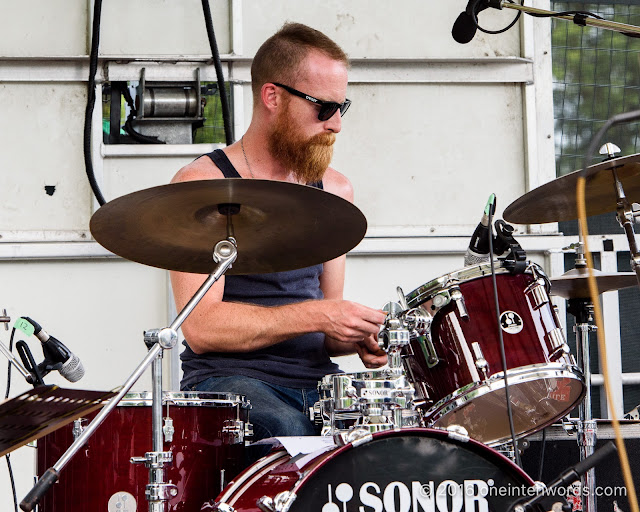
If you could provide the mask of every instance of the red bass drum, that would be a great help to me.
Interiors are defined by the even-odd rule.
[[[443,431],[418,428],[379,432],[313,457],[292,457],[285,451],[277,451],[260,460],[241,474],[219,496],[202,507],[202,512],[259,512],[263,511],[286,512],[407,512],[411,511],[438,512],[474,512],[507,511],[512,503],[519,498],[525,498],[534,483],[526,474],[506,458],[484,445]]]

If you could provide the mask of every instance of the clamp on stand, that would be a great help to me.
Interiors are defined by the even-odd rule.
[[[217,265],[213,271],[169,327],[159,330],[148,331],[145,335],[145,342],[149,342],[151,347],[147,355],[127,380],[119,392],[97,415],[55,464],[44,473],[20,504],[21,509],[27,512],[32,511],[51,485],[58,480],[59,472],[87,441],[148,367],[152,365],[153,398],[152,417],[153,451],[146,453],[144,457],[133,457],[131,463],[144,463],[149,469],[149,482],[145,493],[149,503],[149,512],[161,512],[165,510],[164,504],[177,495],[178,491],[177,487],[165,482],[165,467],[172,462],[172,453],[163,451],[162,420],[162,358],[163,350],[173,348],[178,340],[177,330],[215,282],[230,268],[237,257],[236,241],[230,234],[227,239],[217,243],[213,251],[213,258]]]

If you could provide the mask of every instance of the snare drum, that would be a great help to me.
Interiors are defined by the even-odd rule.
[[[505,378],[501,361],[490,264],[484,264],[466,268],[440,277],[423,285],[406,296],[407,305],[432,319],[429,335],[417,336],[403,350],[403,360],[410,380],[416,388],[417,400],[425,411],[427,426],[445,427],[455,424],[465,427],[472,438],[488,444],[498,444],[510,439],[505,393]],[[549,282],[541,268],[534,263],[529,263],[524,273],[513,274],[504,268],[496,268],[497,288],[501,314],[499,327],[502,331],[515,433],[519,438],[541,429],[567,414],[579,403],[585,392],[584,377],[569,352],[564,336],[548,294]]]
[[[296,512],[354,512],[366,510],[383,511],[426,511],[447,512],[464,510],[481,512],[506,511],[515,500],[529,496],[521,494],[532,486],[533,482],[523,471],[498,453],[475,441],[450,438],[448,432],[425,429],[408,429],[377,433],[311,458],[293,458],[284,451],[277,451],[258,461],[235,479],[218,498],[202,506],[202,512],[220,512],[233,510],[247,512],[258,512],[266,510]]]
[[[333,435],[340,432],[345,432],[355,428],[367,430],[371,433],[396,428],[420,426],[419,412],[413,408],[414,389],[403,374],[389,370],[377,370],[365,372],[326,375],[318,385],[319,400],[314,407],[315,424],[322,425],[322,435]]]
[[[92,510],[110,512],[146,510],[148,506],[144,490],[149,481],[149,470],[142,464],[131,464],[130,457],[141,457],[153,449],[151,425],[151,392],[128,393],[77,453],[61,471],[59,480],[41,500],[40,512],[60,512]],[[247,426],[249,405],[241,395],[222,393],[188,392],[165,392],[163,399],[164,426],[173,426],[174,433],[164,428],[164,450],[172,452],[173,462],[167,465],[166,481],[177,486],[178,494],[167,503],[170,511],[197,510],[211,495],[211,489],[221,488],[221,480],[229,481],[243,469],[244,433]],[[38,475],[53,466],[73,441],[81,424],[87,424],[86,419],[65,426],[38,440],[37,457]],[[87,418],[92,419],[97,412]]]

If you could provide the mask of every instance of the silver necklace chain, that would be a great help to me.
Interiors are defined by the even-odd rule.
[[[252,179],[255,179],[255,177],[252,170],[247,157],[244,146],[243,141],[243,137],[241,137],[241,147],[245,161],[245,162],[250,173]]]

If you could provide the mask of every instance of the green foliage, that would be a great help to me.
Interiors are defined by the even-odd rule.
[[[590,27],[583,27],[562,19],[552,21],[552,33],[554,108],[556,143],[556,166],[558,175],[563,175],[580,168],[583,157],[592,138],[605,121],[614,115],[640,108],[640,39],[628,37],[612,31]],[[583,2],[551,1],[551,9],[557,11],[580,10],[594,12],[607,20],[634,25],[640,25],[640,4],[614,1],[594,3]],[[611,141],[620,147],[624,156],[639,152],[638,125],[634,123],[611,129],[603,142]]]

